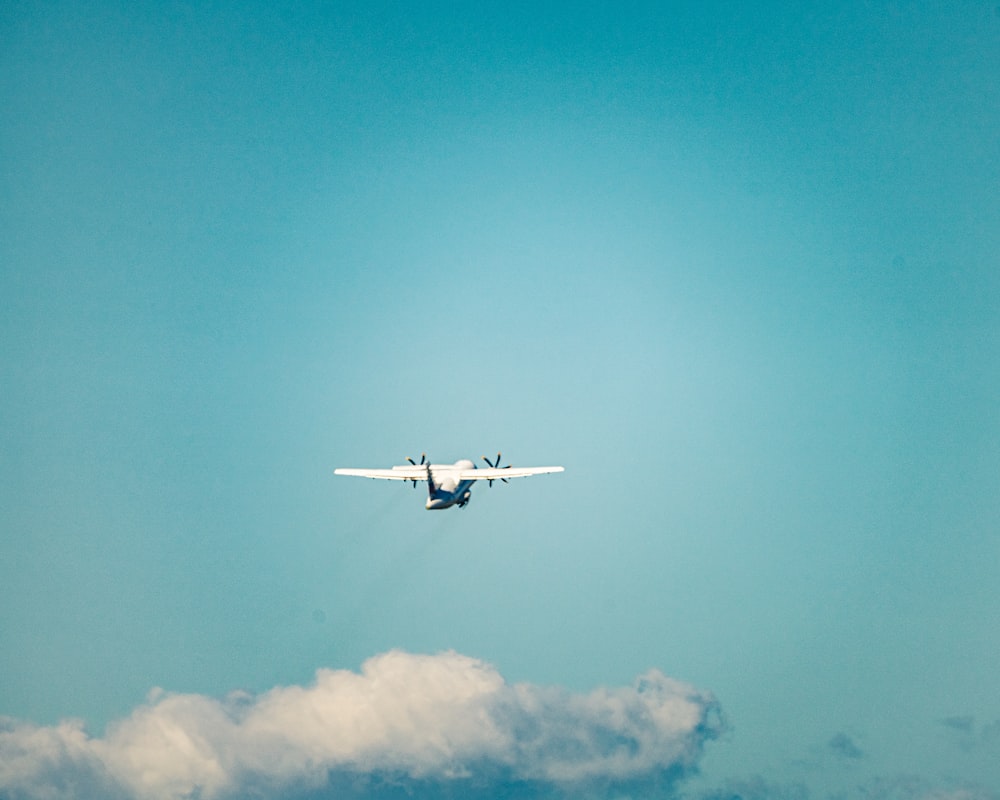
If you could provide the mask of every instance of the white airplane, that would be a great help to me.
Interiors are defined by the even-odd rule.
[[[367,469],[337,468],[334,474],[378,479],[411,481],[415,488],[418,481],[427,481],[429,495],[425,505],[426,510],[446,509],[455,505],[463,509],[470,501],[473,482],[486,479],[491,487],[495,479],[507,483],[508,479],[564,471],[562,466],[516,468],[509,465],[504,467],[500,466],[501,457],[499,452],[494,463],[485,456],[481,457],[490,467],[480,469],[469,459],[458,460],[453,464],[431,464],[423,453],[419,464],[407,456],[410,465],[395,466],[390,469]]]

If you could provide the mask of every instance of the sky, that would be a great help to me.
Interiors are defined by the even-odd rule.
[[[993,800],[1000,798],[1000,192],[1000,7],[993,2],[703,3],[121,3],[12,1],[0,11],[0,798],[675,797],[696,800]],[[333,476],[335,467],[387,467],[426,452],[436,464],[498,453],[515,466],[563,464],[565,473],[475,488],[468,508],[428,513],[421,487]]]

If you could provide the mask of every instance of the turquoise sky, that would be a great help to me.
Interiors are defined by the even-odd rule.
[[[494,666],[506,680],[581,692],[627,684],[651,667],[715,695],[729,728],[698,760],[702,771],[661,790],[694,798],[913,797],[961,790],[996,799],[1000,776],[1000,7],[974,2],[541,4],[7,3],[0,12],[0,705],[8,730],[81,717],[92,738],[143,705],[151,688],[214,697],[310,683],[317,668],[352,669],[386,651],[463,654]],[[497,453],[516,465],[564,464],[566,473],[475,490],[468,509],[427,514],[420,487],[333,477],[334,467],[386,467],[425,451],[437,462]]]

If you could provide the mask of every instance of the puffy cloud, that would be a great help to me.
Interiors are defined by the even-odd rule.
[[[433,785],[436,794],[453,791],[466,796],[519,785],[527,795],[566,791],[578,794],[594,787],[667,786],[695,768],[705,742],[718,734],[722,724],[717,704],[710,695],[651,670],[629,687],[603,688],[582,695],[559,688],[507,683],[490,664],[455,653],[417,655],[395,651],[367,660],[360,673],[319,669],[313,685],[280,687],[258,696],[236,693],[222,700],[196,695],[155,693],[127,718],[109,726],[104,738],[89,737],[79,721],[44,727],[9,721],[0,725],[0,797],[56,799],[97,796],[161,800],[306,793],[348,796],[357,789],[371,795],[393,789],[411,795]]]

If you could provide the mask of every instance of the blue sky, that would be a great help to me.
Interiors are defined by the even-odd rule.
[[[0,730],[8,762],[36,766],[0,773],[0,797],[68,785],[32,745],[31,730],[108,754],[179,697],[215,715],[220,697],[316,686],[316,670],[332,670],[336,692],[366,663],[454,675],[481,674],[564,698],[536,712],[566,720],[599,687],[629,687],[651,668],[715,697],[727,730],[683,724],[633,765],[641,793],[706,797],[921,797],[943,792],[994,798],[1000,790],[1000,592],[1000,414],[1000,11],[991,3],[863,3],[806,8],[794,3],[510,4],[483,9],[455,4],[24,4],[0,11],[0,308]],[[420,489],[332,477],[335,466],[385,467],[425,451],[438,462],[500,451],[515,465],[563,463],[565,474],[476,489],[468,509],[427,514]],[[485,793],[563,791],[549,779],[555,744],[530,764],[475,784]],[[427,763],[404,779],[408,790],[448,794],[448,781]],[[249,732],[224,739],[253,772]],[[441,735],[465,716],[442,700]],[[382,745],[372,768],[398,769]],[[595,754],[593,780],[615,783]],[[334,793],[343,756],[327,761]],[[142,795],[119,771],[124,796]],[[250,788],[220,782],[217,796]]]

